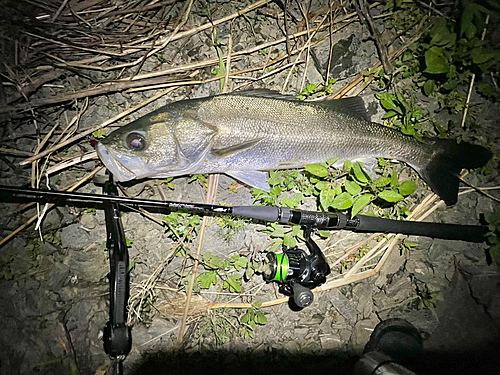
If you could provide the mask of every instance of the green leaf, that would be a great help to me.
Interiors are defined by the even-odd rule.
[[[447,23],[445,18],[441,18],[437,20],[435,25],[430,32],[431,39],[430,46],[435,46],[450,47],[454,45],[456,41],[456,34],[450,32],[448,28],[446,23]]]
[[[362,188],[355,182],[354,181],[346,180],[345,185],[346,190],[353,196],[361,192]]]
[[[323,210],[326,211],[332,204],[334,200],[336,195],[334,189],[329,189],[321,191],[320,196],[320,204]]]
[[[400,194],[404,196],[407,196],[411,194],[417,189],[417,185],[412,181],[409,180],[402,182],[398,189]]]
[[[236,274],[237,275],[231,275],[226,279],[224,283],[223,288],[229,288],[230,292],[235,292],[240,293],[242,289],[241,288],[241,281],[239,281],[240,275]]]
[[[309,165],[305,165],[305,169],[310,173],[321,178],[328,176],[328,170],[324,165],[320,164],[311,164]]]
[[[351,214],[351,217],[353,217],[363,210],[372,200],[375,196],[372,194],[363,194],[355,199],[353,203]]]
[[[430,79],[426,81],[423,87],[424,94],[427,96],[429,96],[434,92],[435,86],[435,81]]]
[[[438,74],[447,73],[449,70],[449,65],[447,57],[444,54],[442,49],[438,47],[434,46],[425,52],[425,59],[426,67],[425,72],[432,74]]]
[[[398,114],[397,112],[393,110],[390,110],[386,112],[382,118],[384,119],[391,118],[397,115]]]
[[[485,48],[474,48],[470,53],[472,60],[474,64],[482,64],[492,59],[498,59],[499,55],[498,51],[495,51],[491,49]]]
[[[301,193],[296,193],[289,199],[286,197],[282,199],[282,203],[287,207],[291,208],[295,208],[299,206],[300,202],[301,204],[305,196]]]
[[[492,224],[496,225],[500,224],[500,215],[493,212],[488,212],[484,214],[485,220],[490,224]]]
[[[210,253],[210,252],[207,251],[207,252],[203,254],[204,263],[205,262],[209,262],[212,257]]]
[[[327,230],[319,230],[316,232],[320,237],[324,238],[328,238],[331,234],[331,232]]]
[[[495,263],[500,263],[500,244],[498,244],[489,248],[489,253],[491,257],[492,261],[497,262]]]
[[[217,276],[215,272],[211,271],[210,272],[206,272],[205,274],[200,275],[200,279],[201,285],[199,286],[203,289],[209,289],[211,285],[216,285],[217,283]]]
[[[262,301],[257,301],[253,303],[252,302],[252,307],[258,309],[262,306]]]
[[[399,107],[395,102],[397,100],[395,96],[389,93],[379,93],[375,95],[377,96],[377,97],[380,101],[382,106],[387,110],[392,110],[400,114],[402,114],[401,110]]]
[[[248,262],[247,258],[241,256],[234,264],[235,269],[238,271],[242,268],[246,268],[248,263]]]
[[[104,130],[97,130],[93,132],[92,135],[94,138],[99,139],[105,138],[106,134]]]
[[[352,206],[353,202],[353,197],[347,192],[343,192],[334,199],[331,206],[336,209],[340,210],[344,210],[349,208]]]
[[[335,163],[340,159],[338,158],[334,158],[327,160],[326,164],[329,166],[330,166]]]
[[[390,177],[382,176],[378,178],[372,184],[376,187],[382,187],[386,186],[391,182],[391,178]]]
[[[344,163],[344,165],[343,169],[348,172],[350,172],[352,168],[352,162],[348,160],[347,159]]]
[[[397,202],[403,199],[404,197],[398,193],[392,190],[385,190],[378,194],[378,197],[388,202]]]
[[[277,171],[271,171],[268,180],[269,185],[271,186],[280,185],[281,181],[281,177],[279,172]]]
[[[253,313],[253,310],[248,309],[246,313],[240,318],[240,322],[244,324],[248,324],[252,317],[251,310]]]
[[[322,191],[330,187],[330,182],[328,181],[319,181],[315,186],[315,187],[318,191]]]
[[[211,258],[209,263],[210,263],[211,266],[214,266],[214,268],[221,268],[223,266],[222,262],[219,257],[216,256]]]
[[[294,247],[296,246],[296,242],[295,238],[291,235],[289,234],[285,234],[283,238],[283,245],[290,247]]]
[[[268,321],[266,317],[262,312],[258,311],[257,311],[254,319],[257,324],[263,325],[267,324]]]
[[[369,180],[370,179],[366,172],[363,170],[362,165],[360,162],[355,162],[353,165],[353,170],[355,178],[362,184],[366,184]]]
[[[391,187],[397,187],[399,184],[398,179],[397,172],[394,170],[391,176]]]

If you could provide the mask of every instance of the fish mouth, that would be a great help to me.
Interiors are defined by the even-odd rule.
[[[120,160],[121,158],[129,164],[138,164],[132,158],[122,155],[120,155],[109,149],[100,142],[96,145],[96,151],[100,159],[108,170],[113,175],[115,179],[121,182],[128,181],[134,179],[138,177],[133,171],[128,168],[124,166]]]

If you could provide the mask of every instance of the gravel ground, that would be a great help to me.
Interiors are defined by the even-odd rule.
[[[193,260],[169,255],[177,244],[162,226],[139,212],[124,212],[122,218],[127,238],[133,243],[128,251],[135,266],[131,271],[132,294],[140,292],[140,284],[159,271],[149,307],[132,316],[133,348],[125,362],[125,374],[178,373],[286,373],[329,371],[349,373],[378,322],[390,318],[405,318],[423,334],[425,352],[421,371],[428,374],[437,373],[493,372],[498,360],[500,337],[500,270],[487,262],[486,245],[411,236],[408,240],[419,244],[407,252],[393,251],[379,274],[359,282],[316,294],[312,306],[299,311],[286,303],[260,309],[267,319],[267,324],[255,326],[254,337],[242,337],[241,330],[232,328],[247,309],[206,309],[211,303],[224,302],[269,301],[280,297],[276,285],[264,283],[258,274],[243,283],[242,293],[253,293],[252,298],[223,294],[214,287],[193,297],[187,332],[182,349],[178,350],[177,341],[185,298],[184,292],[175,292],[180,282],[179,274],[190,270]],[[46,241],[41,241],[33,228],[21,232],[1,248],[0,311],[2,326],[0,337],[0,374],[110,374],[110,361],[103,349],[102,337],[109,310],[108,255],[102,246],[107,238],[103,211],[61,206],[48,212],[41,227]],[[312,59],[305,70],[303,64],[291,77],[285,92],[299,93],[304,73],[305,84],[321,82],[327,69],[331,42],[333,46],[329,77],[338,79],[334,91],[378,60],[376,48],[364,26],[354,21],[335,33],[330,41],[326,30],[317,34],[318,43],[311,49]],[[216,27],[217,36],[225,45],[231,31],[234,52],[281,38],[283,34],[282,10],[272,2],[259,12],[254,11],[229,23],[222,23]],[[214,217],[205,232],[201,252],[224,258],[237,254],[246,257],[262,252],[271,242],[262,224],[246,223],[229,239]],[[161,53],[161,58],[145,60],[141,71],[155,71],[217,57],[209,29],[188,37],[174,41]],[[155,90],[141,92],[123,92],[93,97],[79,120],[79,130],[96,125],[155,94]],[[205,187],[187,177],[173,179],[174,190],[149,180],[124,184],[130,194],[144,198],[194,202],[203,202]],[[476,225],[480,214],[498,208],[498,204],[480,194],[472,193],[460,197],[457,205],[437,209],[427,221]],[[182,87],[130,115],[122,124],[178,99],[203,97],[220,93],[220,83],[216,81],[200,85]],[[251,2],[218,2],[214,9],[202,1],[196,3],[184,29],[193,28],[207,21],[202,12],[209,7],[213,21],[241,9]],[[281,43],[256,53],[236,56],[230,68],[234,71],[260,66],[286,52],[285,44]],[[29,184],[29,169],[15,166],[23,158],[8,156],[0,158],[0,184],[20,186]],[[243,185],[233,192],[234,180],[221,174],[216,201],[234,205],[252,204],[251,190]],[[0,226],[3,238],[37,212],[33,207],[19,212],[17,205],[1,204]],[[482,102],[477,121],[498,147],[499,103]],[[317,241],[322,247],[333,246],[338,257],[351,245],[366,239],[369,235],[340,231]],[[52,188],[61,188],[81,178],[100,163],[92,160],[50,176]],[[93,80],[111,79],[107,73],[89,70],[86,77],[69,74],[58,84],[84,88]],[[434,308],[418,308],[417,285],[442,293]],[[288,73],[288,69],[257,82],[252,86],[281,90]],[[379,121],[383,114],[369,86],[362,94],[374,121]],[[490,176],[470,174],[467,178],[472,185],[497,186],[500,180],[495,170]],[[18,137],[11,147],[31,153],[35,147],[33,138]],[[92,145],[86,140],[67,148],[67,156],[92,151]],[[48,110],[51,118],[76,115],[73,107],[60,105],[60,114]],[[102,188],[89,181],[77,191],[100,194]],[[17,134],[33,133],[32,122],[24,120],[16,130]],[[289,3],[290,18],[303,19],[296,3]],[[38,99],[53,95],[50,87],[43,87],[32,96]],[[311,1],[310,16],[329,3],[325,1]],[[211,79],[213,67],[203,68],[196,79]],[[195,254],[198,238],[196,234],[186,249]],[[417,201],[430,192],[421,187],[412,199]],[[234,89],[250,80],[233,79],[229,83]],[[291,33],[303,30],[296,22],[290,22]],[[247,76],[257,78],[263,74],[262,69]],[[377,16],[383,9],[378,6],[372,13]],[[318,25],[322,17],[315,17],[314,26]],[[311,209],[312,201],[303,207]]]

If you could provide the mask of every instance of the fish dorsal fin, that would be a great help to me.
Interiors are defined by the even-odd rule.
[[[336,111],[351,115],[370,122],[371,119],[366,109],[363,99],[360,97],[348,97],[346,98],[325,100],[323,101],[318,101],[314,102],[314,103]]]
[[[277,99],[284,100],[295,101],[299,101],[295,96],[286,94],[281,94],[279,91],[262,88],[258,89],[255,89],[243,91],[239,91],[224,95],[234,95],[252,97],[260,97]]]
[[[244,142],[231,146],[225,148],[217,149],[212,149],[211,152],[212,155],[224,158],[229,156],[249,149],[253,147],[257,144],[262,140],[265,138],[258,138],[248,141]]]

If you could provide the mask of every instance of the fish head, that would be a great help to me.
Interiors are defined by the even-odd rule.
[[[196,169],[210,149],[216,130],[211,126],[203,123],[190,116],[174,116],[166,112],[156,111],[133,122],[113,132],[97,144],[96,149],[98,155],[106,167],[118,181],[128,181],[133,179],[163,177],[187,174]]]

